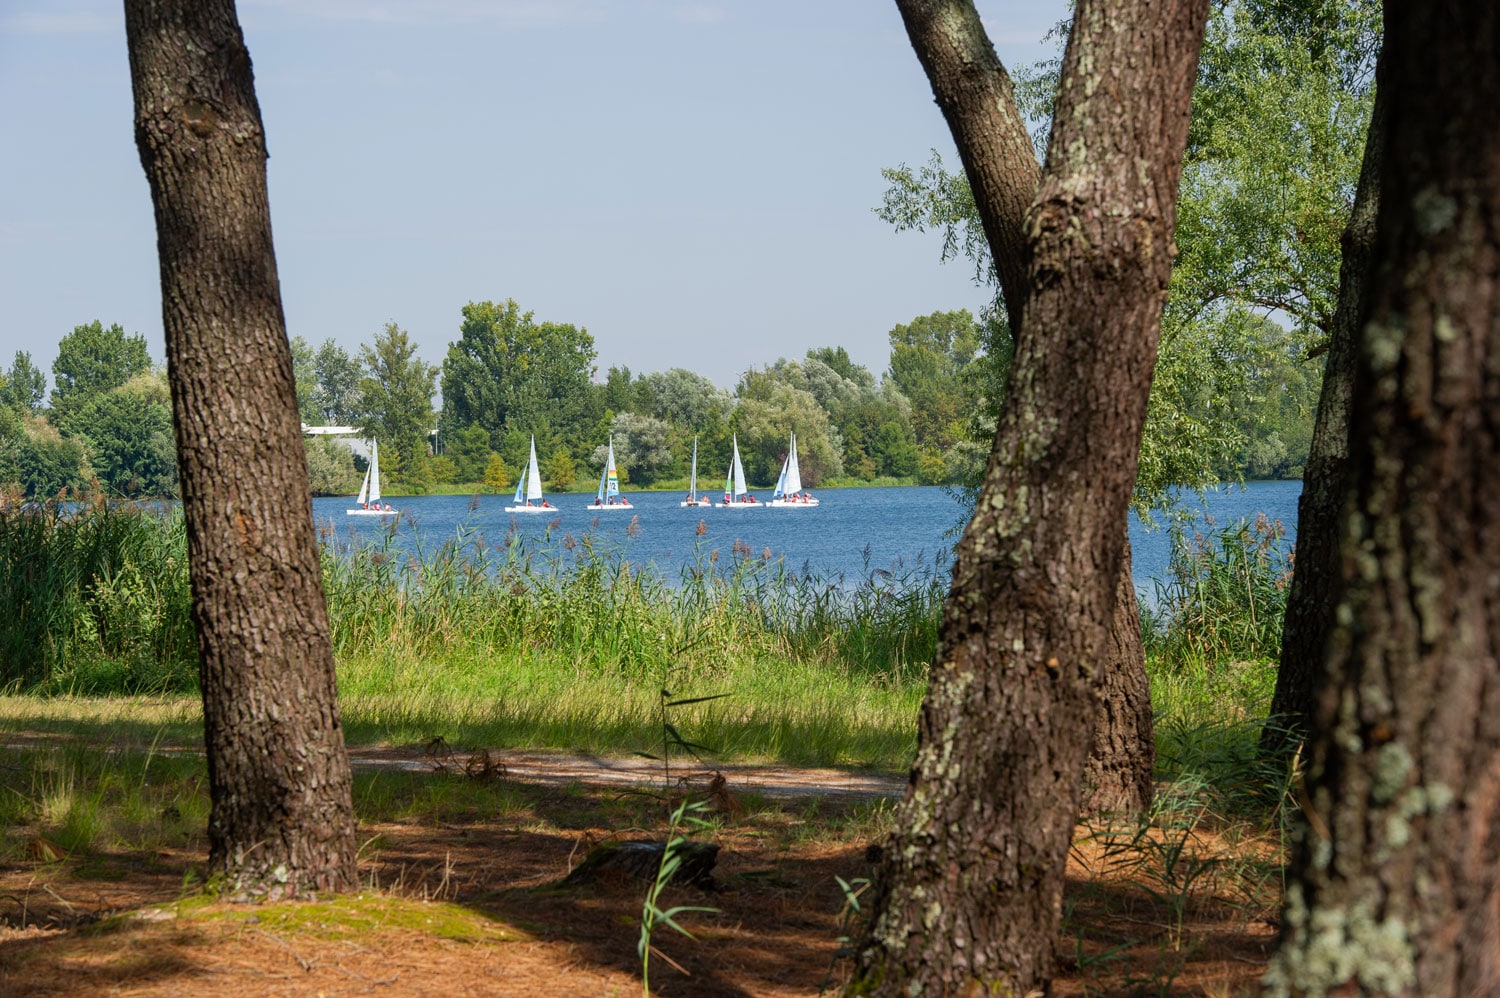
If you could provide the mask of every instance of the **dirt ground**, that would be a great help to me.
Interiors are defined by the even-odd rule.
[[[604,996],[641,994],[640,917],[647,884],[624,873],[607,873],[579,887],[557,885],[596,844],[661,836],[666,808],[636,764],[525,756],[495,757],[489,767],[414,751],[359,754],[357,765],[406,769],[433,790],[483,782],[454,806],[361,825],[361,870],[370,888],[357,897],[253,907],[206,898],[194,873],[205,857],[196,848],[65,856],[38,837],[22,858],[0,863],[0,995],[393,995]],[[886,825],[900,781],[827,772],[729,769],[714,826],[699,836],[720,846],[713,889],[670,887],[661,904],[715,908],[680,916],[695,939],[659,927],[650,966],[651,991],[664,996],[774,996],[835,992],[846,970],[838,940],[853,931],[843,882],[855,885],[873,871],[865,852]],[[1273,858],[1265,845],[1200,827],[1131,841],[1128,832],[1082,827],[1071,859],[1058,994],[1252,994],[1274,942]]]

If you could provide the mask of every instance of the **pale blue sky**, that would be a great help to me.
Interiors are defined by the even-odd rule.
[[[431,363],[440,363],[467,301],[512,298],[542,319],[585,326],[596,340],[600,369],[626,363],[635,373],[687,366],[730,388],[743,371],[838,344],[879,374],[887,365],[889,328],[935,310],[983,305],[968,263],[940,265],[937,235],[897,234],[871,212],[884,190],[881,167],[924,163],[932,147],[957,166],[945,125],[890,0],[749,0],[689,3],[666,0],[241,0],[239,6],[268,135],[272,217],[289,332],[315,344],[330,336],[353,352],[391,320],[409,331]],[[136,155],[121,3],[86,0],[0,0],[0,367],[22,348],[49,374],[58,338],[95,318],[145,334],[156,362],[164,358],[150,196]],[[1041,39],[1064,3],[981,2],[987,26],[1007,66],[1044,57]]]

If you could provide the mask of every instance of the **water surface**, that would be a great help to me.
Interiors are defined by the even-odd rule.
[[[515,516],[503,511],[512,502],[508,495],[408,497],[390,500],[402,513],[393,542],[409,552],[418,541],[429,550],[461,533],[499,545],[512,529],[544,548],[588,535],[598,548],[617,552],[635,564],[652,566],[670,580],[678,577],[682,568],[717,551],[727,559],[736,542],[798,574],[810,573],[849,585],[880,569],[901,576],[936,570],[946,573],[962,510],[943,488],[915,486],[816,490],[821,506],[795,509],[683,509],[679,492],[628,493],[636,510],[601,513],[589,508],[593,494],[555,494],[548,497],[558,510],[538,515]],[[1261,513],[1286,525],[1289,550],[1301,482],[1260,482],[1210,493],[1196,524],[1224,526]],[[1132,515],[1131,534],[1137,588],[1148,597],[1154,592],[1153,579],[1164,576],[1169,558],[1169,533],[1162,525],[1150,530]],[[313,511],[319,524],[354,542],[376,541],[384,527],[376,518],[346,516],[352,498],[315,498]],[[1197,508],[1195,496],[1183,501]]]

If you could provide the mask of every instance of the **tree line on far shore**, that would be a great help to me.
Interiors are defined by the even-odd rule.
[[[585,328],[542,320],[508,300],[463,305],[460,331],[439,366],[420,357],[409,333],[391,322],[353,355],[331,338],[315,348],[300,336],[291,340],[299,412],[308,426],[350,426],[381,443],[383,476],[392,490],[418,493],[467,485],[502,490],[515,482],[534,434],[544,475],[553,489],[581,487],[600,467],[611,435],[623,477],[636,488],[687,481],[696,438],[700,481],[709,488],[730,461],[731,441],[737,439],[747,475],[755,485],[773,481],[795,431],[804,482],[811,486],[881,482],[964,485],[976,483],[983,470],[1011,352],[1004,321],[962,310],[935,312],[889,330],[889,367],[880,375],[853,361],[845,348],[828,346],[746,372],[731,392],[684,368],[640,374],[620,365],[599,373],[594,339]],[[34,499],[99,485],[110,494],[134,498],[173,496],[178,491],[170,396],[164,370],[152,363],[143,337],[95,320],[62,336],[49,380],[24,351],[0,375],[0,484]],[[1292,335],[1268,319],[1249,319],[1237,330],[1240,355],[1204,367],[1202,378],[1164,377],[1157,449],[1165,477],[1188,481],[1299,477],[1320,382],[1319,364],[1306,360]],[[335,438],[309,437],[306,448],[314,494],[355,492],[364,460]],[[1210,445],[1179,438],[1182,426],[1213,427]]]

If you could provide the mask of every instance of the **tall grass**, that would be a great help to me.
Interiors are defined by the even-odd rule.
[[[908,762],[928,664],[935,654],[947,579],[933,568],[898,577],[877,568],[852,584],[796,572],[738,542],[729,550],[698,549],[674,579],[635,566],[612,544],[588,533],[492,536],[466,528],[434,545],[401,519],[363,545],[321,527],[323,573],[346,726],[355,741],[416,741],[440,735],[492,746],[651,751],[664,683],[675,697],[730,695],[682,708],[681,726],[688,738],[734,756],[899,767]],[[0,510],[0,663],[0,680],[14,688],[51,693],[192,692],[196,686],[196,653],[190,617],[183,523],[176,511],[94,502]],[[1205,535],[1180,535],[1154,610],[1146,615],[1146,639],[1165,768],[1184,774],[1210,769],[1208,755],[1247,761],[1270,690],[1289,569],[1279,526],[1261,519]]]
[[[1261,515],[1220,530],[1189,533],[1175,527],[1167,580],[1157,583],[1156,608],[1146,615],[1144,631],[1148,654],[1177,667],[1200,667],[1212,662],[1267,661],[1279,658],[1281,630],[1292,571],[1292,555],[1285,545],[1285,531],[1281,523]]]
[[[729,754],[814,763],[905,764],[914,743],[913,722],[924,686],[926,663],[934,652],[943,588],[927,574],[903,580],[876,573],[851,589],[792,573],[738,543],[727,553],[699,550],[673,585],[654,572],[638,570],[608,545],[589,535],[546,536],[534,544],[513,533],[493,542],[478,532],[462,532],[438,546],[403,557],[391,532],[375,545],[351,548],[325,536],[325,576],[346,721],[355,737],[372,734],[388,740],[410,740],[458,731],[493,744],[565,747],[588,752],[628,744],[654,730],[664,681],[676,696],[730,694],[686,710],[693,739]]]
[[[414,739],[459,729],[497,743],[599,748],[650,726],[664,675],[679,691],[731,693],[691,711],[699,738],[738,754],[899,766],[911,749],[913,721],[935,645],[945,585],[933,569],[898,578],[877,570],[852,587],[800,575],[738,543],[730,551],[699,550],[675,580],[635,566],[617,549],[589,534],[491,537],[467,528],[435,545],[398,520],[372,542],[357,545],[324,526],[320,535],[325,590],[346,718],[352,734]],[[1,629],[0,677],[16,688],[47,693],[106,694],[195,690],[196,666],[180,513],[99,503],[31,507],[0,514],[0,609],[20,624]]]
[[[80,504],[55,502],[36,504],[0,503],[0,612],[6,615],[0,630],[0,678],[6,685],[50,691],[133,692],[179,689],[196,681],[196,643],[191,621],[185,538],[179,514],[96,498]]]
[[[1258,745],[1274,691],[1281,630],[1292,567],[1281,524],[1261,516],[1214,531],[1187,533],[1179,529],[1175,534],[1167,580],[1157,585],[1156,606],[1143,613],[1143,628],[1156,724],[1157,776],[1177,786],[1194,788],[1193,796],[1210,793],[1230,811],[1251,811],[1284,805],[1291,776],[1283,760],[1267,758]]]

